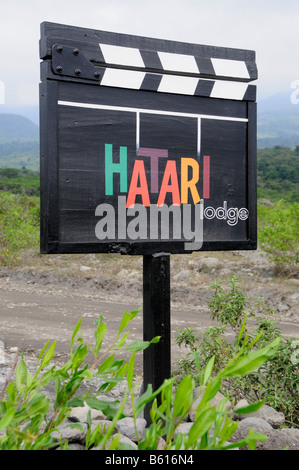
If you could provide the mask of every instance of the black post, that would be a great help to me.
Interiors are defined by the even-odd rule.
[[[145,341],[149,341],[156,336],[161,336],[160,341],[146,349],[143,354],[143,389],[146,390],[148,385],[152,384],[153,390],[157,390],[166,378],[170,378],[171,372],[171,347],[170,324],[170,255],[167,254],[143,255],[143,337]],[[150,414],[149,416],[150,404],[145,409],[144,417],[150,424]]]

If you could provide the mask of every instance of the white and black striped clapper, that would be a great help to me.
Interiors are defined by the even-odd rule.
[[[100,86],[154,91],[160,93],[167,93],[237,100],[256,101],[256,87],[249,82],[257,79],[257,70],[254,51],[201,45],[121,34],[66,26],[46,22],[41,25],[42,34],[40,46],[42,59],[48,58],[51,54],[51,47],[60,41],[66,46],[72,47],[80,50],[80,57],[85,58],[86,62],[93,65],[98,74]],[[85,78],[79,74],[77,78]]]

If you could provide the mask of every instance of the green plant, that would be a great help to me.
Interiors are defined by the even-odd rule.
[[[81,318],[77,323],[71,339],[69,359],[60,369],[55,365],[51,366],[51,362],[54,357],[56,342],[46,344],[39,355],[35,373],[31,374],[22,356],[13,369],[15,380],[8,380],[0,396],[0,431],[6,431],[4,436],[0,437],[0,450],[44,450],[52,447],[55,443],[52,433],[67,417],[72,407],[81,405],[85,402],[93,408],[102,410],[107,416],[116,419],[123,416],[122,409],[103,401],[91,396],[89,392],[82,396],[75,396],[84,380],[90,380],[94,377],[100,377],[104,380],[100,390],[102,394],[112,389],[120,381],[124,380],[127,370],[127,363],[123,360],[115,359],[115,352],[121,349],[134,352],[142,349],[159,340],[158,336],[150,342],[136,341],[126,346],[128,333],[122,333],[130,321],[137,315],[138,311],[124,313],[120,327],[114,342],[105,353],[100,354],[103,340],[106,332],[106,325],[100,316],[95,333],[95,345],[90,349],[94,355],[94,362],[90,368],[86,362],[88,347],[82,338],[80,330]],[[50,407],[50,402],[43,391],[50,384],[54,384],[55,390],[55,399],[53,411]],[[93,435],[87,439],[90,445],[97,436]],[[107,432],[102,438],[104,443],[108,438]],[[75,342],[79,344],[74,349]]]
[[[247,324],[247,315],[255,315],[249,300],[236,285],[236,279],[232,278],[230,288],[226,291],[217,283],[213,285],[214,293],[210,303],[211,315],[222,324],[211,327],[198,338],[193,330],[178,332],[177,341],[178,346],[185,344],[190,350],[186,357],[178,361],[174,374],[176,382],[180,382],[186,373],[191,373],[198,385],[200,381],[200,377],[197,372],[198,368],[194,358],[195,351],[200,368],[204,368],[208,361],[213,357],[215,358],[214,373],[219,373],[236,353],[240,346],[251,340],[256,348],[264,347],[276,339],[280,340],[275,354],[258,369],[249,375],[238,377],[226,377],[222,384],[222,393],[229,398],[237,400],[244,398],[250,401],[254,399],[259,401],[263,400],[267,404],[284,413],[287,421],[292,425],[299,425],[298,402],[297,398],[299,389],[297,351],[295,338],[283,338],[279,329],[273,320],[267,317],[270,310],[259,301],[254,303],[262,310],[258,312],[264,316],[255,316],[256,326],[250,329]],[[234,334],[232,340],[228,340],[228,333],[232,330]]]
[[[0,191],[0,263],[4,265],[13,265],[18,259],[22,250],[32,247],[37,246],[39,238],[39,198],[35,197],[30,197],[23,195],[16,195]]]
[[[288,263],[298,263],[299,249],[298,241],[299,221],[299,202],[290,204],[280,200],[270,207],[258,203],[258,236],[260,245],[266,253],[270,260],[274,262],[278,266]]]
[[[197,353],[193,352],[202,389],[201,400],[196,400],[200,397],[195,395],[195,382],[191,375],[184,376],[177,388],[173,393],[174,379],[165,381],[159,391],[161,395],[161,403],[159,407],[155,398],[151,411],[152,423],[145,433],[145,437],[139,444],[138,449],[143,450],[157,449],[158,443],[164,442],[164,450],[192,449],[197,450],[226,450],[234,448],[248,446],[249,449],[255,449],[257,440],[266,440],[265,436],[251,432],[244,440],[232,443],[228,440],[233,436],[239,424],[232,420],[225,408],[226,400],[223,400],[217,408],[209,403],[220,389],[222,381],[228,378],[239,377],[250,373],[262,364],[266,360],[273,355],[280,339],[277,339],[264,348],[253,351],[250,351],[254,343],[248,343],[244,346],[240,346],[239,350],[221,371],[213,377],[212,374],[214,366],[215,358],[211,358],[204,369],[200,369],[200,363]],[[187,435],[179,431],[179,425],[185,420],[192,409],[196,414],[196,420],[191,426]],[[250,412],[262,406],[263,402],[259,402],[246,409],[242,409],[242,413]]]

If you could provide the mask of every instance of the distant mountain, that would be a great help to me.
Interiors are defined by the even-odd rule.
[[[0,143],[7,143],[7,142],[28,140],[33,141],[38,141],[39,137],[39,129],[37,125],[27,118],[23,116],[14,114],[0,114]]]
[[[27,118],[23,116],[14,114],[0,114],[0,167],[21,168],[25,166],[27,168],[35,171],[39,170],[39,129],[37,125]]]
[[[39,170],[39,106],[23,107],[15,107],[4,105],[0,105],[0,167],[12,167],[21,168],[25,165],[28,169]],[[299,144],[299,103],[294,105],[290,99],[295,90],[290,91],[276,94],[266,99],[258,101],[257,133],[258,147],[260,149],[280,146],[293,148]]]

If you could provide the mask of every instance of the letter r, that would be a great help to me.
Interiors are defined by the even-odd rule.
[[[113,195],[113,177],[114,173],[120,173],[120,192],[127,192],[127,147],[120,147],[119,152],[119,163],[113,163],[113,148],[112,144],[105,144],[105,195]]]

